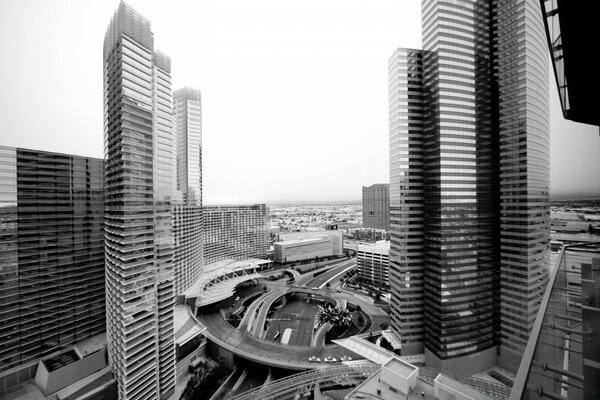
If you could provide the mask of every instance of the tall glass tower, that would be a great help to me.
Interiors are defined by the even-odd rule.
[[[176,294],[180,294],[199,278],[204,264],[204,222],[202,204],[202,115],[200,90],[192,88],[184,87],[173,92],[173,107],[175,122],[177,165],[177,190],[182,196],[173,207],[173,228],[175,240],[175,250],[174,257],[176,278],[175,283]]]
[[[104,66],[105,164],[104,168],[107,335],[110,362],[117,381],[119,399],[145,399],[166,398],[174,392],[175,378],[175,357],[173,323],[174,291],[173,240],[171,213],[171,201],[175,188],[175,168],[170,77],[170,58],[155,50],[150,22],[126,4],[121,2],[107,30],[104,45]]]
[[[545,266],[549,239],[548,85],[543,23],[536,14],[539,4],[532,0],[499,2],[424,0],[422,6],[423,50],[398,49],[389,62],[390,89],[391,267],[393,325],[401,335],[404,353],[425,353],[428,366],[472,373],[489,368],[499,362],[507,368],[516,369],[519,354],[524,348],[547,277]]]

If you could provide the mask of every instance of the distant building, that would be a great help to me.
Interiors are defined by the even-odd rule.
[[[357,249],[358,279],[359,278],[371,283],[385,290],[389,290],[389,259],[390,241],[379,241],[374,244],[358,244]]]
[[[362,190],[363,214],[363,227],[368,228],[381,229],[386,231],[390,230],[390,184],[375,184],[367,187],[363,185]]]
[[[250,258],[265,258],[269,247],[269,236],[268,207],[264,204],[254,204],[256,205],[211,206],[202,207],[205,227],[205,266],[218,261],[228,259],[242,260]]]
[[[4,390],[34,378],[38,360],[76,343],[106,331],[105,293],[103,160],[94,158],[0,146],[0,392],[0,398]]]
[[[315,258],[332,257],[337,257],[343,255],[343,248],[342,231],[338,230],[325,230],[327,231],[307,232],[279,233],[278,237],[279,241],[274,244],[274,261],[278,263],[282,263],[309,260],[314,260]]]

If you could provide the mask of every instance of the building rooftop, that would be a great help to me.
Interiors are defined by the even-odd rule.
[[[393,357],[381,366],[389,369],[393,371],[402,377],[407,378],[412,375],[416,371],[418,371],[418,368],[414,366],[395,357]]]
[[[325,237],[311,237],[307,238],[303,238],[290,240],[286,240],[274,243],[274,245],[287,246],[303,245],[320,242],[329,241],[329,239]]]
[[[390,241],[386,240],[381,240],[374,243],[364,243],[358,244],[357,248],[359,251],[376,252],[380,252],[384,253],[389,252],[390,248]]]

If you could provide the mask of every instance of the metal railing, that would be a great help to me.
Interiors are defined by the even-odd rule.
[[[284,399],[292,396],[297,393],[303,393],[313,389],[317,382],[321,388],[343,384],[357,384],[363,381],[380,369],[380,365],[369,363],[363,364],[355,364],[351,367],[344,365],[309,371],[296,374],[288,377],[273,381],[260,387],[246,392],[231,398],[231,400],[247,400],[254,399],[269,400]]]

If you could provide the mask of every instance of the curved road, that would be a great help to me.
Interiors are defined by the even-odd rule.
[[[332,364],[320,363],[312,363],[307,360],[311,355],[319,358],[349,356],[357,360],[360,356],[336,344],[318,347],[284,345],[270,341],[260,339],[256,336],[261,335],[268,310],[274,301],[281,296],[288,293],[296,292],[318,294],[359,304],[363,310],[369,314],[374,323],[370,330],[377,330],[380,322],[389,322],[389,316],[373,304],[369,304],[347,293],[338,293],[328,289],[317,290],[297,288],[285,285],[281,282],[267,282],[270,290],[251,303],[237,330],[224,320],[219,312],[208,314],[199,314],[198,318],[207,329],[204,333],[210,341],[240,357],[266,365],[287,369],[298,370],[329,368]],[[332,275],[348,267],[348,260],[341,265],[333,267]],[[310,273],[301,277],[307,282],[320,278],[312,278]],[[253,335],[248,333],[248,323],[253,324],[252,331]]]

